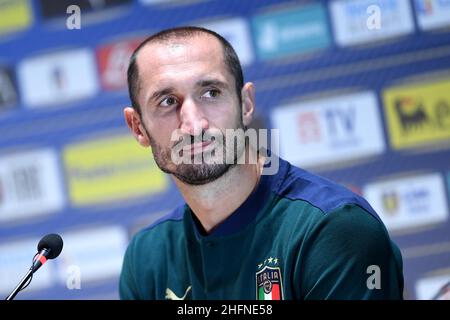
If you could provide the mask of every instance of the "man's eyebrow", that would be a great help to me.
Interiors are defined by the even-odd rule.
[[[204,87],[215,86],[224,89],[228,88],[228,84],[224,82],[216,79],[203,79],[205,80],[200,80],[196,82],[196,86],[200,87]],[[156,91],[151,94],[147,101],[147,103],[157,100],[162,97],[169,94],[173,93],[175,91],[173,87],[169,87]]]
[[[169,87],[167,88],[163,88],[165,89],[158,90],[151,94],[147,101],[148,102],[156,100],[165,95],[167,95],[173,92],[174,90],[173,88]]]
[[[214,86],[225,89],[229,87],[228,86],[225,82],[219,80],[213,79],[206,79],[204,80],[199,80],[196,84],[196,86],[201,87],[205,87]]]

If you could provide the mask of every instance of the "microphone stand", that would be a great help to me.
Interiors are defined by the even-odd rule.
[[[17,293],[27,287],[31,282],[34,273],[49,259],[53,259],[57,257],[60,253],[63,246],[63,242],[61,237],[57,234],[48,234],[40,240],[37,248],[38,250],[33,259],[31,266],[26,274],[16,287],[11,293],[5,300],[13,300]]]
[[[5,300],[12,300],[23,287],[28,280],[32,277],[33,273],[33,268],[30,268],[27,273],[24,277],[16,287],[11,293]]]

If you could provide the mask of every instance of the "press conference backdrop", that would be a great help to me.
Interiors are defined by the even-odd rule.
[[[345,185],[366,197],[385,223],[404,257],[405,299],[433,299],[450,280],[450,226],[449,217],[450,153],[450,0],[390,0],[326,1],[224,0],[220,1],[122,0],[85,1],[65,0],[0,0],[0,294],[7,296],[28,269],[39,238],[49,232],[61,233],[65,244],[61,256],[38,271],[29,287],[19,295],[18,299],[118,299],[117,287],[123,254],[132,235],[183,201],[173,182],[158,170],[148,149],[140,148],[127,131],[121,109],[128,104],[125,73],[130,54],[143,38],[163,28],[184,25],[206,26],[220,33],[234,45],[244,67],[245,78],[256,85],[257,119],[254,126],[280,129],[280,155],[293,163]],[[71,5],[78,5],[81,14],[80,29],[76,29],[76,9],[66,10]],[[159,263],[149,252],[148,263]]]

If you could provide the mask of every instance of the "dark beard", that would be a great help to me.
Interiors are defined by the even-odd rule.
[[[238,157],[237,148],[234,148],[234,160],[232,164],[228,164],[225,160],[226,154],[226,140],[223,145],[218,146],[224,148],[224,159],[223,163],[213,164],[202,163],[198,164],[186,164],[182,163],[176,166],[171,160],[171,152],[170,148],[165,149],[158,145],[154,139],[149,135],[148,130],[144,127],[151,146],[154,159],[158,167],[165,173],[173,175],[183,182],[190,185],[203,185],[211,182],[221,177],[231,168],[236,165]],[[241,127],[243,129],[243,123]]]
[[[177,171],[171,173],[180,180],[187,184],[194,185],[203,185],[211,182],[219,178],[225,174],[234,164],[229,164],[223,163],[225,164],[181,164],[177,166]]]

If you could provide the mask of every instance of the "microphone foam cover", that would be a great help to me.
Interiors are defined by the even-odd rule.
[[[53,259],[57,257],[58,257],[62,250],[63,246],[63,241],[60,235],[56,234],[47,234],[40,240],[37,247],[38,251],[40,251],[44,249],[49,249],[50,251],[48,257],[47,255],[47,259]]]

